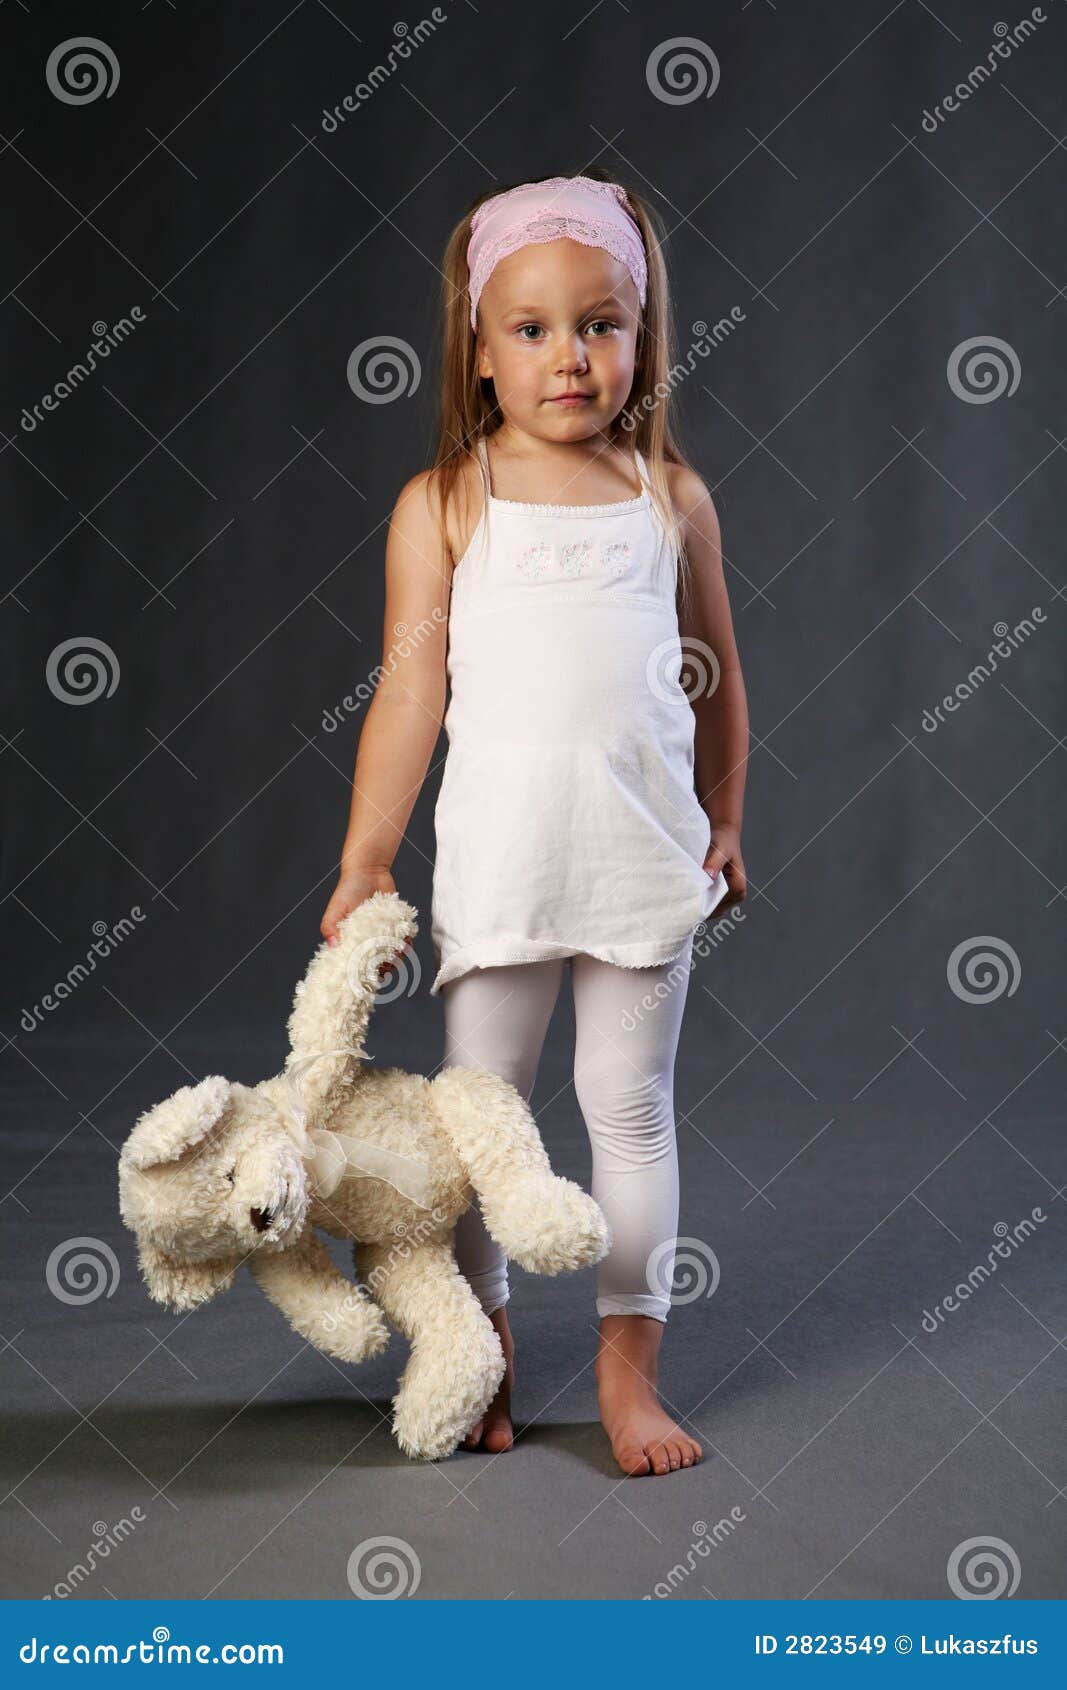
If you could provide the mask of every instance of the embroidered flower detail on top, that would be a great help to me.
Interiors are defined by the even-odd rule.
[[[617,578],[624,574],[629,566],[631,558],[631,544],[626,541],[616,541],[603,546],[601,557],[607,574],[612,577]]]
[[[583,574],[592,562],[593,554],[593,543],[588,540],[579,540],[564,545],[561,554],[561,565],[564,572],[575,576]]]
[[[529,579],[536,579],[546,571],[552,555],[551,548],[546,542],[536,542],[524,548],[517,561],[517,569]]]

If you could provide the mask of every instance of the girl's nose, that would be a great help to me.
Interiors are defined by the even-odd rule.
[[[583,346],[580,338],[576,337],[565,342],[560,353],[557,364],[557,368],[560,373],[585,370],[586,366]]]

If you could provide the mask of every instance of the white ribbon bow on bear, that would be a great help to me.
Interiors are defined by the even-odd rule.
[[[300,1076],[315,1062],[327,1056],[351,1055],[365,1060],[365,1051],[347,1048],[335,1051],[322,1052],[300,1060],[285,1071],[292,1095],[291,1115],[295,1138],[306,1165],[310,1194],[324,1200],[331,1196],[342,1179],[350,1177],[367,1177],[383,1180],[417,1206],[429,1210],[432,1206],[432,1185],[428,1164],[391,1150],[369,1139],[325,1129],[308,1129],[305,1099],[299,1085]]]

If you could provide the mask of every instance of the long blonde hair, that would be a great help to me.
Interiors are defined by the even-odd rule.
[[[644,243],[648,273],[647,295],[637,334],[634,382],[626,404],[610,428],[611,443],[633,454],[640,450],[648,465],[650,494],[677,561],[679,585],[683,596],[688,592],[690,577],[681,529],[673,507],[666,471],[668,463],[692,467],[680,446],[671,425],[669,373],[674,363],[674,329],[667,275],[661,249],[665,231],[658,214],[638,193],[623,185]],[[439,405],[436,450],[430,474],[443,544],[447,546],[446,515],[457,489],[466,456],[504,421],[489,383],[478,376],[476,335],[470,328],[467,255],[471,220],[480,203],[507,189],[497,187],[475,200],[449,237],[442,264]],[[582,173],[604,182],[617,180],[596,166]]]

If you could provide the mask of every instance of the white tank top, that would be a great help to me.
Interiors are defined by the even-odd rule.
[[[637,453],[643,488],[639,495],[609,504],[560,506],[498,499],[487,488],[475,533],[452,575],[447,663],[451,693],[444,720],[449,745],[436,809],[431,931],[437,971],[430,993],[473,968],[570,956],[582,952],[633,969],[658,964],[680,954],[691,932],[727,893],[725,877],[704,871],[711,826],[694,790],[694,712],[680,680],[682,656],[676,609],[676,563],[649,493],[646,461]],[[483,440],[477,451],[488,484],[488,458]]]

